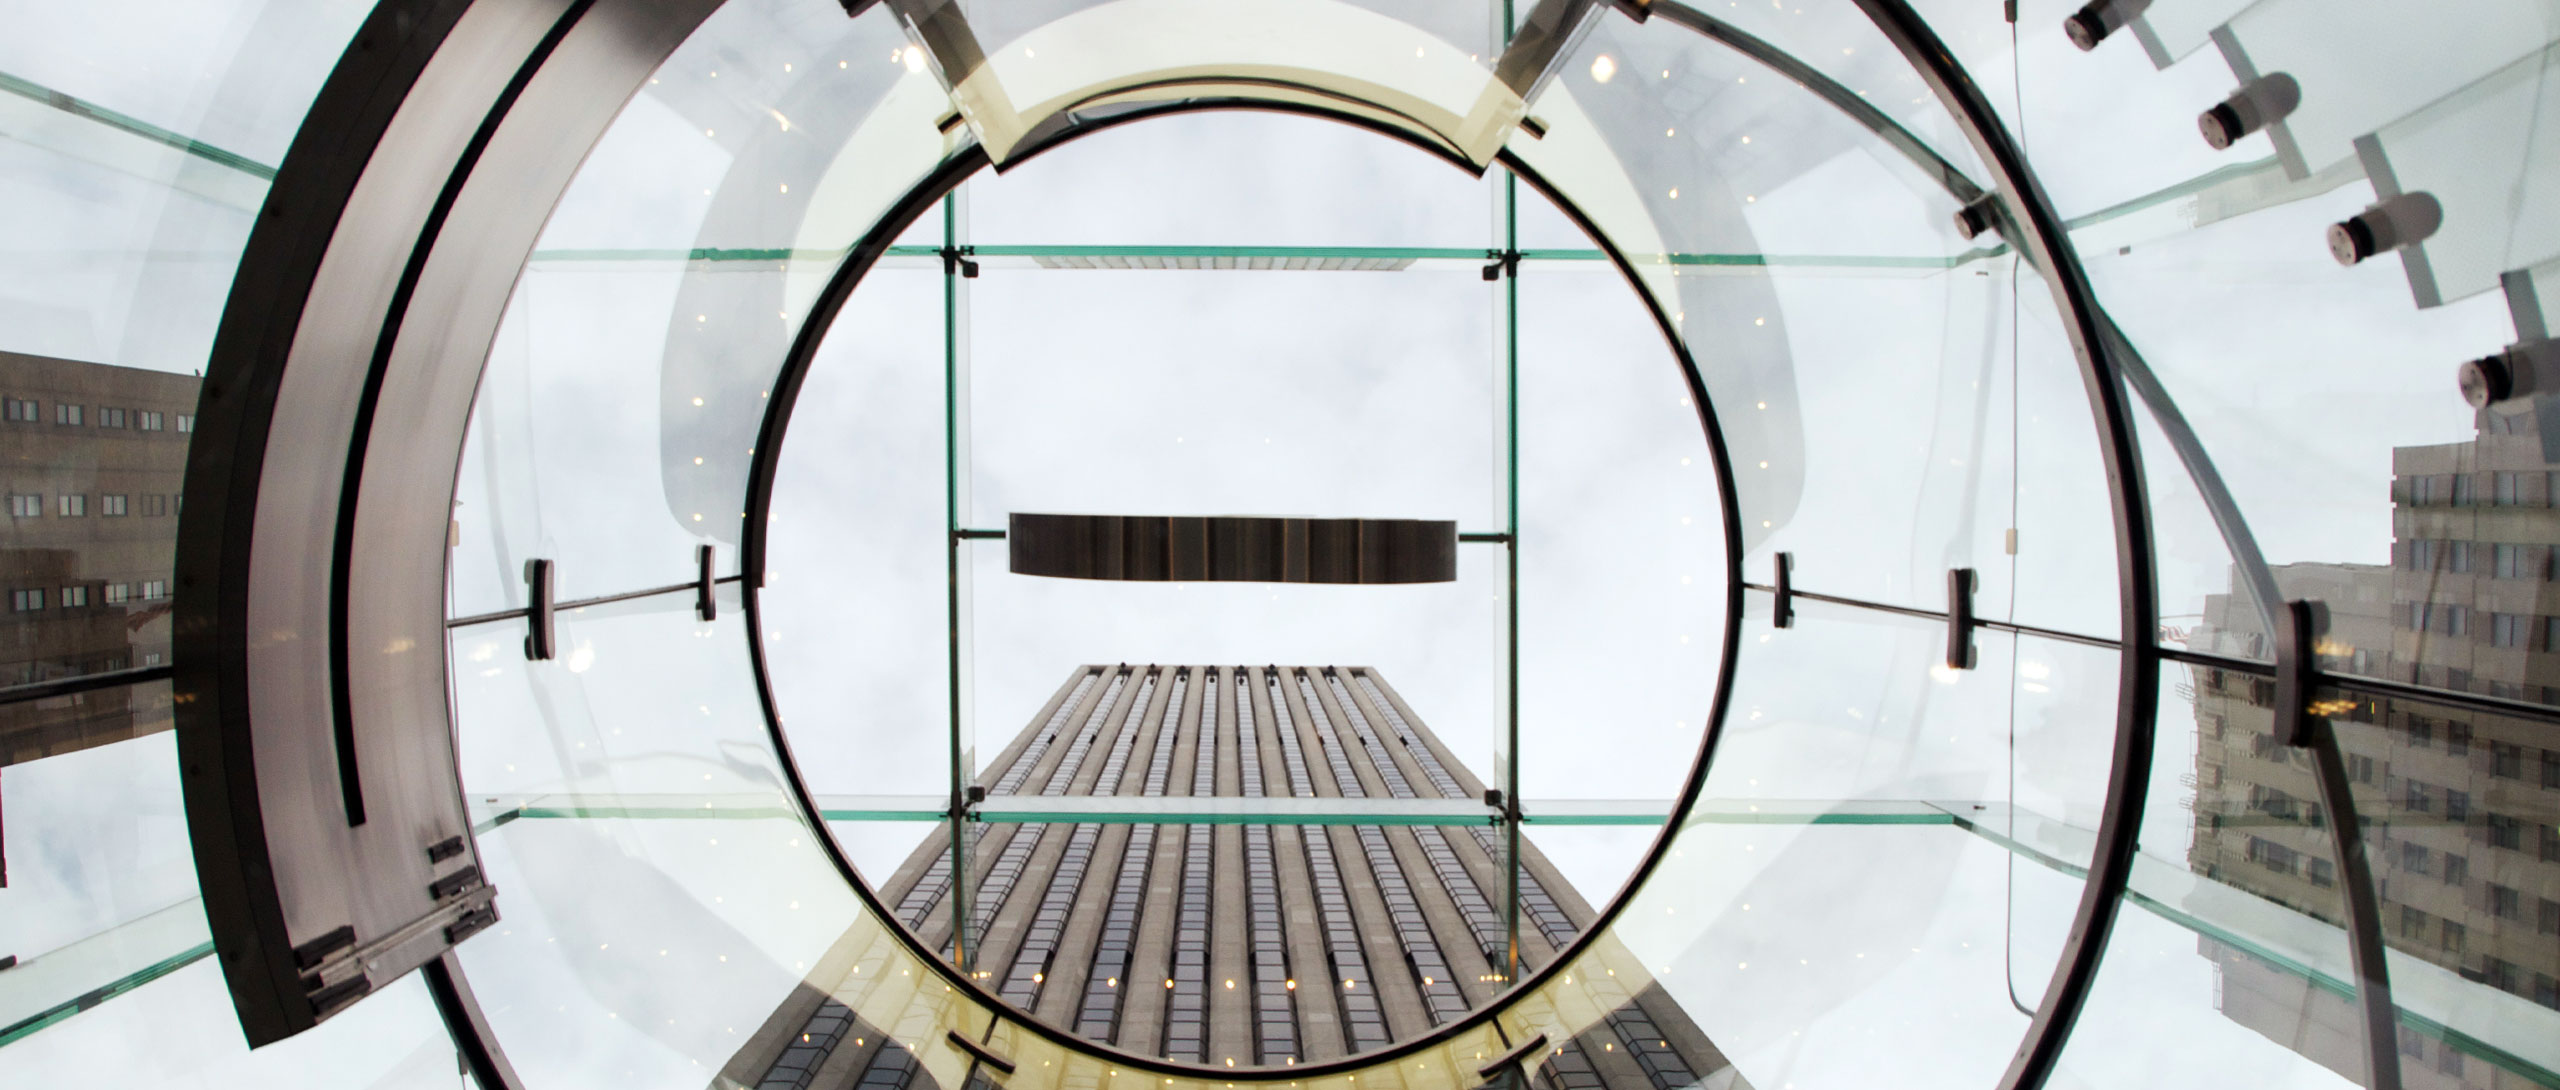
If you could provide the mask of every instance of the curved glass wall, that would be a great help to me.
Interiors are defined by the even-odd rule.
[[[1515,1060],[1540,1085],[2548,1084],[2560,1007],[2550,609],[2554,467],[2541,397],[2457,401],[2453,364],[2494,354],[2529,381],[2548,337],[2538,79],[2557,29],[2533,4],[2492,4],[2471,24],[2268,0],[2135,13],[2092,51],[2066,45],[2067,4],[1861,6],[1500,12],[1293,0],[1209,9],[1131,1],[1044,7],[738,0],[714,9],[620,110],[548,217],[481,368],[445,547],[459,772],[501,919],[446,960],[292,1041],[250,1053],[230,1039],[178,802],[165,603],[192,382],[265,184],[361,10],[255,5],[132,36],[45,11],[0,57],[0,105],[34,249],[7,264],[5,370],[20,668],[10,683],[0,1071],[58,1080],[128,1025],[203,1030],[110,1079],[444,1085],[464,1066],[526,1085],[1479,1084]],[[1050,585],[1006,573],[1008,513],[1204,514],[1278,506],[1457,521],[1456,579],[1431,588]],[[2195,113],[2281,72],[2303,95],[2222,151],[2195,138]],[[1095,902],[1093,931],[1008,938],[1005,892],[1029,907]],[[2348,222],[2410,242],[2341,270],[2321,235]],[[1322,927],[1261,941],[1258,872]],[[1306,608],[1372,642],[1287,646]],[[1085,960],[1053,989],[1022,955],[1033,939]],[[1278,107],[1367,128],[1215,113],[1218,106]],[[1170,920],[1161,988],[1142,931]]]

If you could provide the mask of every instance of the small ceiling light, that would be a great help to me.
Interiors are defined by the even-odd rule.
[[[909,72],[914,73],[920,73],[924,68],[924,55],[919,47],[911,45],[904,49],[900,58]]]
[[[1617,70],[1617,64],[1612,56],[1602,53],[1591,63],[1590,74],[1594,81],[1605,84],[1613,78]]]

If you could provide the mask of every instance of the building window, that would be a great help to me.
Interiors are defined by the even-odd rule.
[[[176,418],[177,425],[176,431],[183,434],[192,432],[195,419],[194,414],[178,414]]]
[[[103,597],[105,603],[110,605],[123,604],[129,601],[131,597],[131,585],[121,582],[104,584]]]
[[[2430,851],[2421,844],[2403,841],[2400,845],[2400,869],[2411,874],[2424,875],[2429,874]]]
[[[2375,782],[2376,764],[2372,756],[2357,754],[2345,754],[2345,762],[2348,775],[2352,782],[2368,784]]]
[[[2445,793],[2445,812],[2448,822],[2467,823],[2470,811],[2470,799],[2467,791],[2448,788]]]
[[[2451,478],[2451,503],[2458,506],[2469,505],[2475,502],[2474,485],[2474,476],[2470,474],[2454,474]]]
[[[119,494],[105,494],[100,497],[100,512],[103,517],[124,517],[127,513],[127,496]]]
[[[2560,935],[2560,901],[2542,897],[2539,901],[2538,922],[2538,930],[2541,934],[2552,935]]]
[[[2441,933],[2440,946],[2445,951],[2458,953],[2463,950],[2467,936],[2466,927],[2451,920],[2443,920],[2441,924]]]
[[[2427,813],[2432,810],[2425,784],[2412,779],[2403,781],[2402,809],[2409,813]]]
[[[2521,495],[2520,474],[2512,471],[2499,471],[2493,475],[2494,503],[2499,506],[2514,506],[2520,503]]]
[[[2430,748],[2433,743],[2433,722],[2424,718],[2412,715],[2407,719],[2407,729],[2409,744],[2415,748]]]
[[[2521,851],[2523,822],[2515,817],[2490,812],[2485,818],[2487,839],[2492,847]]]
[[[163,599],[168,596],[167,585],[164,580],[148,580],[141,584],[140,597],[146,601]]]
[[[138,429],[146,431],[165,431],[164,414],[158,411],[144,410],[137,410],[136,415]]]
[[[2472,687],[2473,675],[2471,669],[2447,667],[2445,671],[2445,686],[2453,690],[2467,692]],[[2464,635],[2466,631],[2458,630],[2450,634],[2457,635]]]
[[[2493,546],[2493,572],[2496,578],[2509,579],[2522,578],[2526,570],[2522,546],[2510,544],[2498,544]]]
[[[2491,616],[2492,622],[2492,644],[2501,648],[2521,648],[2526,641],[2530,618],[2524,615],[2492,612]]]
[[[2541,774],[2540,778],[2542,787],[2560,789],[2560,750],[2546,749],[2541,754]]]
[[[40,517],[43,512],[42,497],[37,494],[21,494],[9,495],[10,514],[14,517]]]
[[[2521,918],[2520,897],[2518,890],[2492,883],[2488,887],[2490,912],[2497,917],[2512,920]]]
[[[65,494],[59,497],[58,504],[59,513],[64,517],[85,517],[87,513],[87,498],[85,494]]]
[[[2430,539],[2414,539],[2408,542],[2407,553],[2407,569],[2414,571],[2434,571],[2438,565],[2441,555],[2441,543]]]
[[[14,590],[11,593],[12,611],[21,613],[42,611],[45,607],[45,591],[39,588]]]
[[[120,429],[128,427],[128,411],[124,409],[101,407],[97,415],[97,426],[101,428],[113,428]]]
[[[89,605],[89,588],[83,585],[61,587],[61,604],[65,609],[85,607]]]
[[[142,509],[140,513],[147,517],[165,516],[168,511],[167,497],[161,494],[145,494],[140,497]]]
[[[142,666],[148,667],[160,665],[165,657],[159,652],[146,652],[143,656]]]
[[[6,398],[0,402],[5,404],[6,419],[10,422],[34,423],[40,421],[40,408],[38,402],[30,399]]]
[[[2473,543],[2466,541],[2456,541],[2449,544],[2449,570],[2454,573],[2468,573],[2473,570],[2475,547]]]
[[[2469,723],[2461,721],[2449,721],[2446,725],[2446,752],[2451,756],[2467,756],[2472,736],[2472,728]]]
[[[2522,779],[2522,746],[2514,744],[2493,741],[2491,745],[2492,759],[2492,775],[2503,778]]]
[[[2330,887],[2334,885],[2335,877],[2335,867],[2329,859],[2313,858],[2308,861],[2306,873],[2312,884],[2319,887]]]
[[[57,403],[57,413],[56,420],[57,424],[77,426],[84,423],[84,411],[83,406],[65,403]]]
[[[2560,862],[2560,829],[2546,823],[2539,823],[2540,835],[2540,842],[2539,860],[2545,862]]]
[[[2440,1074],[2458,1078],[2463,1074],[2464,1068],[2463,1055],[2448,1044],[2438,1049],[2437,1066]]]
[[[2443,880],[2447,886],[2463,886],[2467,884],[2467,857],[2458,853],[2447,852],[2444,857]]]
[[[2399,914],[2399,927],[2403,936],[2413,938],[2423,935],[2429,918],[2424,912],[2411,906],[2401,904]]]

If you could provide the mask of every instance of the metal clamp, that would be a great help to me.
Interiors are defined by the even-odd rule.
[[[526,658],[532,661],[545,661],[554,658],[556,649],[556,624],[554,560],[537,558],[526,562],[526,578],[528,586],[528,633],[525,643]]]
[[[956,1030],[948,1030],[946,1034],[949,1043],[971,1057],[1002,1075],[1012,1075],[1016,1069],[1016,1065],[978,1042],[970,1039]]]
[[[2485,409],[2496,403],[2522,399],[2560,389],[2560,341],[2544,338],[2534,338],[2518,342],[2497,354],[2465,362],[2458,369],[2457,382],[2465,401],[2475,409]]]
[[[2276,733],[2288,746],[2303,747],[2312,744],[2310,699],[2320,680],[2315,639],[2325,620],[2325,607],[2314,601],[2296,600],[2283,603],[2276,612],[2275,653],[2276,674],[2273,698]]]
[[[703,544],[697,547],[698,572],[696,586],[696,611],[700,620],[707,622],[716,620],[718,615],[715,566],[716,552],[715,545]]]
[[[2203,139],[2215,150],[2225,150],[2234,142],[2288,116],[2301,102],[2301,90],[2297,81],[2287,73],[2274,72],[2249,81],[2222,102],[2199,115],[2198,122]]]
[[[1945,664],[1949,669],[1968,670],[1975,668],[1977,657],[1972,634],[1977,625],[1973,597],[1980,583],[1974,568],[1955,568],[1948,572],[1947,634]]]
[[[1548,1047],[1548,1037],[1542,1032],[1532,1035],[1507,1051],[1479,1067],[1478,1074],[1489,1082],[1508,1071],[1518,1069],[1526,1082],[1524,1066],[1526,1058]]]
[[[1521,252],[1515,248],[1508,250],[1486,250],[1486,257],[1492,261],[1482,269],[1482,280],[1489,282],[1498,281],[1506,275],[1516,277],[1518,268],[1522,258]]]
[[[2092,50],[2103,40],[2148,8],[2153,0],[2092,0],[2064,21],[2065,34],[2075,46],[2084,52]]]
[[[2421,191],[2398,194],[2376,203],[2354,217],[2331,226],[2326,235],[2333,257],[2342,265],[2351,266],[2373,256],[2424,241],[2440,227],[2444,218],[2441,205],[2431,194]]]
[[[1961,236],[1969,240],[1999,226],[1999,210],[1997,194],[1986,193],[1961,207],[1954,215],[1954,222]]]
[[[1772,622],[1775,628],[1784,629],[1792,627],[1794,617],[1792,579],[1792,553],[1780,552],[1774,555]]]

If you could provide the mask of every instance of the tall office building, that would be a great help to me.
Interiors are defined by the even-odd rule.
[[[0,616],[0,685],[23,685],[162,664],[170,653],[171,576],[179,498],[199,380],[188,376],[0,351],[0,489],[7,505],[6,546],[0,549],[0,591],[5,591],[7,612]],[[164,729],[171,723],[166,692],[110,689],[0,706],[0,764],[15,764]]]
[[[2514,716],[2378,697],[2327,700],[2318,706],[2342,723],[2338,742],[2361,818],[2388,947],[2443,972],[2504,994],[2476,1001],[2560,1010],[2560,742],[2543,723]],[[2546,456],[2533,413],[2490,413],[2470,442],[2395,448],[2391,565],[2295,564],[2274,571],[2287,597],[2320,600],[2329,618],[2316,651],[2333,670],[2508,700],[2560,706],[2560,543],[2551,538],[2548,511],[2560,507],[2560,462]],[[2193,671],[2199,731],[2193,869],[2320,919],[2342,923],[2336,866],[2308,752],[2284,745],[2274,734],[2272,681],[2200,666]],[[2346,1074],[2357,1073],[2356,1020],[2349,998],[2301,985],[2299,974],[2225,944],[2203,939],[2205,953],[2222,966],[2224,1013]],[[2405,1085],[2442,1088],[2526,1085],[2507,1065],[2411,1030],[2401,1032]],[[2233,612],[2249,608],[2235,592],[2208,602],[2206,638],[2255,627]],[[2395,990],[2423,997],[2430,988],[2415,969],[2394,969]]]
[[[1493,825],[1348,824],[1336,816],[1294,824],[974,823],[964,829],[971,896],[955,909],[948,829],[928,838],[879,889],[897,917],[931,946],[951,953],[955,927],[966,924],[965,965],[1009,1001],[1054,1024],[1137,1053],[1218,1066],[1288,1066],[1370,1051],[1456,1021],[1508,985],[1503,839]],[[1484,800],[1485,789],[1375,670],[1366,667],[1080,666],[979,778],[988,796],[1125,796],[1134,810],[1165,796],[1279,799]],[[1539,1068],[1548,1087],[1738,1087],[1723,1057],[1659,988],[1643,984],[1600,994],[1614,1009],[1588,1032],[1550,1048]],[[729,1076],[760,1088],[907,1086],[916,1065],[837,1000],[805,987],[741,1053]],[[1547,963],[1594,921],[1593,909],[1533,846],[1519,848],[1520,959],[1526,969]],[[852,968],[836,988],[894,986]],[[838,964],[860,965],[862,951],[838,950]],[[1359,803],[1310,804],[1339,816]]]

